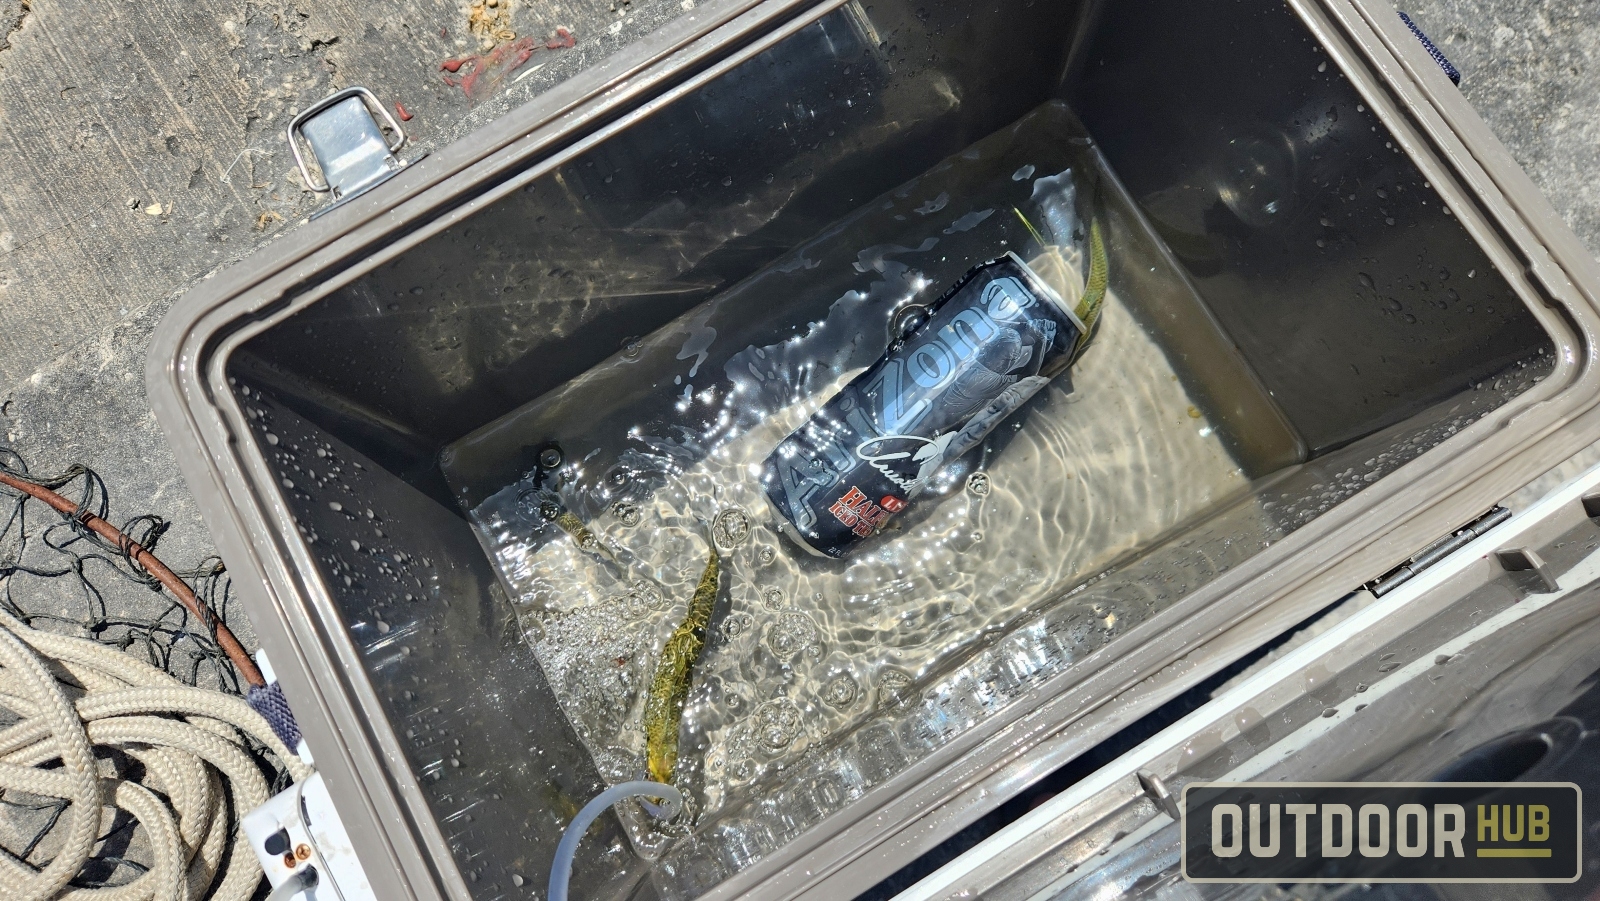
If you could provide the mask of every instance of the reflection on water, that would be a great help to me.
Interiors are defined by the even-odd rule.
[[[944,469],[911,509],[844,562],[813,559],[778,537],[757,476],[768,452],[882,351],[897,307],[936,298],[969,267],[1013,250],[1034,262],[1072,302],[1082,287],[1085,217],[1135,217],[1117,203],[1090,144],[1065,109],[1051,104],[892,192],[745,282],[446,452],[446,468],[458,488],[473,483],[474,460],[559,442],[565,463],[488,494],[471,516],[507,584],[529,641],[568,715],[608,781],[636,779],[644,772],[645,738],[640,722],[657,651],[681,620],[714,541],[722,552],[723,589],[685,707],[678,777],[701,820],[735,800],[743,787],[884,716],[937,670],[982,648],[1009,625],[1248,485],[1203,391],[1183,378],[1119,291],[1120,273],[1166,271],[1162,260],[1140,258],[1138,241],[1112,240],[1112,288],[1094,345],[1068,375],[1060,376],[972,452]],[[1089,645],[1098,646],[1138,618],[1108,606],[1095,608]],[[658,851],[666,839],[638,809],[623,813],[642,852]]]

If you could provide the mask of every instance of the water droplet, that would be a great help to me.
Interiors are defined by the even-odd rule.
[[[739,546],[749,538],[751,530],[748,516],[741,508],[733,507],[719,512],[713,522],[713,540],[722,548],[729,549]]]
[[[267,432],[264,437],[267,443],[272,446],[277,446],[280,442],[279,438],[275,433]]]
[[[334,512],[342,512],[343,510],[342,504],[336,501],[328,503],[328,508]]]
[[[629,360],[635,360],[640,356],[641,348],[638,337],[629,338],[624,341],[621,353],[622,357]]]
[[[1328,217],[1322,217],[1320,220],[1320,224],[1324,227],[1332,227],[1333,223]]]

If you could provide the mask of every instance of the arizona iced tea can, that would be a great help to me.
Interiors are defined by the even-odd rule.
[[[809,552],[838,559],[883,526],[891,516],[906,509],[941,466],[967,452],[1068,365],[1085,326],[1057,293],[1013,253],[975,268],[928,309],[925,319],[893,342],[883,356],[829,399],[811,419],[781,442],[766,459],[761,478],[766,495],[780,516],[779,529]]]

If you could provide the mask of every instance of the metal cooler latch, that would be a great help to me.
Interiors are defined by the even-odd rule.
[[[393,155],[407,140],[399,123],[368,88],[352,87],[337,92],[317,102],[296,116],[287,127],[287,139],[304,182],[311,191],[333,194],[335,203],[318,211],[319,215],[387,180],[409,164]],[[319,182],[309,169],[301,148],[302,139],[309,144],[324,178]],[[386,139],[373,110],[379,113],[394,138]]]

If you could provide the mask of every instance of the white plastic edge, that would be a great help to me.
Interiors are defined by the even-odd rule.
[[[1380,599],[1275,662],[1028,813],[898,895],[892,901],[932,901],[963,893],[962,885],[971,874],[1005,854],[1010,847],[1121,780],[1134,776],[1145,762],[1177,748],[1192,735],[1230,716],[1237,707],[1410,605],[1486,555],[1515,542],[1515,537],[1600,486],[1600,468],[1598,464]],[[1600,576],[1599,551],[1577,565],[1563,578],[1564,588],[1501,614],[1515,620],[1547,605]],[[1490,624],[1504,626],[1497,616],[1451,641],[1460,643]],[[1145,834],[1140,829],[1117,844],[1123,847]],[[1299,730],[1279,743],[1304,742]],[[1286,750],[1274,745],[1264,755]]]

